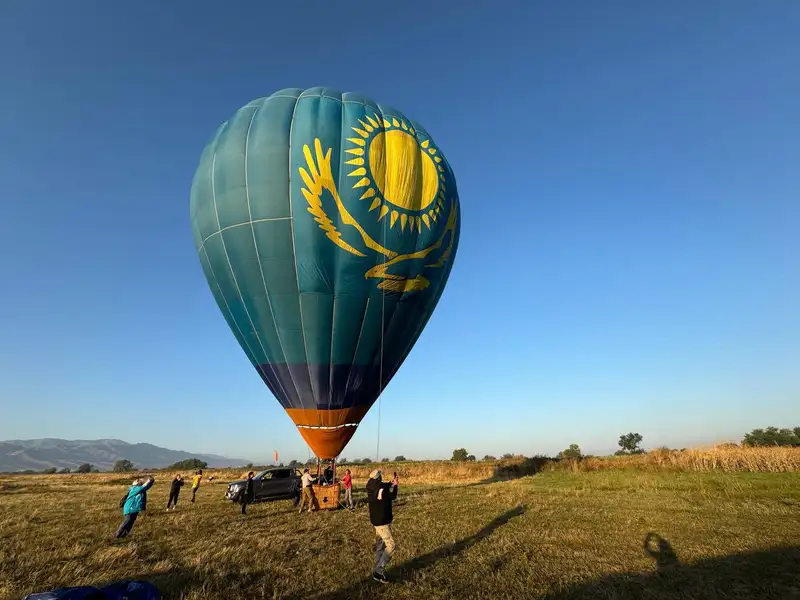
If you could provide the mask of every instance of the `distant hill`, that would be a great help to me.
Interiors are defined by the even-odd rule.
[[[73,469],[84,463],[90,463],[100,470],[110,470],[118,459],[126,459],[132,461],[137,467],[150,468],[161,468],[185,459],[196,458],[208,463],[209,467],[217,468],[246,465],[250,460],[172,450],[145,443],[131,444],[117,439],[83,440],[68,440],[48,438],[44,439],[0,441],[0,472],[12,472],[31,469],[38,471],[50,468],[68,468]]]

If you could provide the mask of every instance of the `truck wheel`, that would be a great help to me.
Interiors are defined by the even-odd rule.
[[[300,495],[296,493],[292,496],[291,502],[292,500],[292,506],[296,508],[299,505],[300,501]]]

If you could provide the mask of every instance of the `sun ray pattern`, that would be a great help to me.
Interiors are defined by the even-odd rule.
[[[374,113],[358,120],[358,126],[351,127],[354,137],[346,138],[353,146],[345,149],[346,157],[345,164],[352,168],[347,175],[355,180],[352,185],[354,190],[363,190],[359,200],[370,201],[369,212],[375,212],[378,222],[388,216],[389,229],[399,228],[401,232],[407,231],[421,233],[424,227],[429,231],[443,214],[446,199],[445,170],[438,150],[429,138],[425,138],[403,119]]]

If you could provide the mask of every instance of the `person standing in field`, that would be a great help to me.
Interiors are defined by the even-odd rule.
[[[382,583],[388,583],[385,573],[385,569],[396,547],[392,534],[391,525],[393,519],[392,508],[392,502],[396,499],[399,485],[399,480],[396,473],[391,483],[383,483],[381,470],[376,470],[371,473],[366,486],[369,504],[370,520],[379,539],[375,546],[375,564],[373,572],[373,579]]]
[[[170,491],[168,502],[166,510],[169,510],[171,506],[174,511],[177,507],[178,499],[181,487],[185,484],[182,477],[179,473],[171,482]]]
[[[247,475],[245,486],[240,498],[241,508],[241,514],[246,516],[246,508],[248,504],[253,502],[254,498],[254,485],[253,480],[254,472],[250,471]]]
[[[202,480],[202,476],[203,474],[202,470],[198,470],[195,474],[192,479],[192,493],[191,502],[194,503],[195,501],[196,494]]]
[[[123,514],[124,518],[122,523],[115,534],[115,538],[120,538],[127,537],[131,530],[140,512],[143,512],[146,501],[145,497],[147,490],[154,484],[154,479],[151,475],[145,483],[140,479],[136,479],[129,489],[123,505]]]
[[[344,486],[345,490],[345,505],[350,509],[354,508],[352,497],[352,477],[350,469],[347,469],[344,476],[343,481]]]
[[[301,478],[302,490],[301,501],[299,509],[299,513],[302,513],[307,499],[308,500],[309,506],[309,512],[316,510],[316,500],[312,485],[313,483],[313,478],[309,473],[309,469],[306,467]]]

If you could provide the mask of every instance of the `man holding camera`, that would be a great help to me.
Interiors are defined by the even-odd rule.
[[[390,483],[383,483],[381,470],[376,470],[371,473],[366,486],[371,522],[379,538],[375,546],[376,558],[373,573],[373,579],[382,583],[388,582],[385,572],[385,568],[396,546],[390,527],[393,519],[392,510],[392,503],[397,497],[399,482],[398,475],[394,472],[394,477]]]

